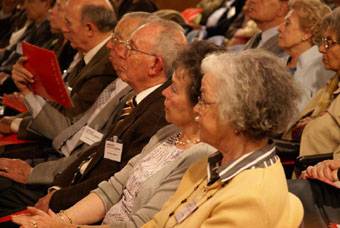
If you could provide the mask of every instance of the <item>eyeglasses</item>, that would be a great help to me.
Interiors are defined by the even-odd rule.
[[[337,44],[339,44],[335,41],[334,41],[331,39],[327,37],[322,37],[321,39],[321,43],[320,41],[319,46],[323,45],[326,50],[330,49],[331,48]]]
[[[209,102],[205,100],[202,96],[199,96],[198,99],[198,103],[197,103],[200,107],[205,108],[207,108],[212,105],[218,103],[216,102]]]
[[[139,52],[139,53],[151,56],[158,57],[157,55],[140,50],[137,48],[135,46],[131,40],[124,40],[120,39],[117,35],[113,35],[113,37],[111,39],[111,43],[114,45],[123,45],[126,50],[127,50],[126,55],[126,56],[130,54],[129,53],[133,51],[135,52]]]

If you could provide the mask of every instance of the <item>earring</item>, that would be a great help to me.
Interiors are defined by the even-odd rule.
[[[239,131],[235,129],[234,131],[233,131],[235,135],[240,135],[240,131]]]
[[[194,119],[197,123],[198,122],[200,118],[200,116],[195,116]]]

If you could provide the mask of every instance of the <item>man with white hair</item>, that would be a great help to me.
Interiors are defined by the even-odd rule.
[[[41,97],[33,93],[30,86],[34,81],[34,75],[23,67],[23,60],[16,64],[12,73],[12,76],[18,88],[25,97],[25,102],[29,110],[29,114],[25,118],[15,117],[6,117],[1,119],[0,130],[1,134],[18,133],[19,138],[26,138],[37,134],[52,139],[56,134],[49,134],[45,132],[46,125],[58,132],[82,116],[85,111],[92,105],[98,96],[107,85],[117,77],[108,59],[109,51],[105,46],[111,37],[112,30],[115,24],[115,16],[110,4],[105,0],[96,1],[94,4],[89,0],[69,0],[65,8],[65,17],[66,25],[63,29],[64,36],[70,41],[72,47],[79,51],[66,74],[65,73],[64,79],[69,89],[73,107],[67,108],[47,102]],[[31,129],[36,119],[40,119],[46,117],[44,127]]]
[[[54,174],[54,179],[49,183],[36,182],[24,185],[15,182],[15,186],[24,186],[29,189],[38,185],[44,188],[53,185],[55,190],[40,199],[37,206],[46,205],[54,210],[59,210],[70,206],[85,196],[103,180],[105,180],[121,169],[129,159],[139,153],[152,135],[165,124],[163,105],[164,98],[160,93],[169,83],[168,79],[172,73],[171,68],[179,50],[186,44],[186,39],[180,26],[172,22],[159,19],[155,19],[137,29],[132,35],[130,39],[122,33],[115,33],[111,42],[108,46],[111,50],[111,60],[120,78],[125,81],[132,87],[133,91],[123,98],[116,111],[111,117],[111,122],[109,132],[101,143],[94,145],[82,153],[64,169]],[[13,193],[9,197],[1,192],[0,203],[10,198],[15,205],[17,209],[23,208],[28,204],[21,199],[13,199]],[[42,163],[33,169],[25,180],[31,180],[38,172],[42,173],[50,164]],[[119,148],[115,153],[120,155],[111,157],[106,144],[111,144]],[[38,197],[47,192],[46,190],[37,193],[33,190],[29,192],[37,195],[29,204],[34,204]]]

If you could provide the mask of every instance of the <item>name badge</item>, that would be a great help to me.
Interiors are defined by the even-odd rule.
[[[81,141],[89,145],[91,145],[102,140],[103,136],[103,134],[97,131],[90,127],[86,126],[84,129],[82,134],[80,138]]]
[[[184,205],[184,207],[179,211],[174,214],[176,215],[174,215],[177,222],[177,223],[181,223],[183,221],[197,209],[197,206],[195,202],[193,201]]]
[[[123,148],[123,144],[117,142],[117,138],[116,136],[112,139],[114,140],[106,140],[105,145],[104,158],[119,162],[121,161],[121,157]]]

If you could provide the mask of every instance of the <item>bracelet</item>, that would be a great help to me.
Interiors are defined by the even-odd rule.
[[[71,224],[72,224],[72,219],[68,216],[67,215],[64,210],[60,210],[58,214],[57,212],[57,216],[61,218],[64,222]]]

